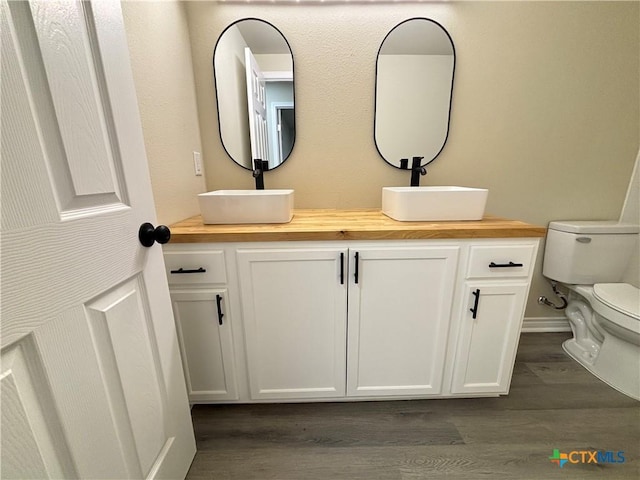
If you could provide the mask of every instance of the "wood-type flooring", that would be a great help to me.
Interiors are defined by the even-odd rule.
[[[570,336],[566,333],[522,334],[509,396],[497,398],[325,403],[239,405],[195,405],[192,411],[198,451],[187,478],[191,480],[215,479],[220,480],[339,480],[506,479],[640,479],[640,403],[621,394],[590,374],[562,351],[561,342]],[[561,468],[549,460],[555,448],[561,453],[585,451],[623,452],[624,463],[567,463]],[[579,460],[581,453],[571,457]]]

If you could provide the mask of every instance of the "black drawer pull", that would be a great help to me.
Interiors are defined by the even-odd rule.
[[[472,318],[475,319],[477,318],[479,300],[480,296],[480,291],[481,290],[477,289],[471,293],[475,296],[474,305],[470,310],[472,313]]]
[[[219,325],[223,325],[223,319],[224,315],[222,312],[221,304],[222,298],[221,296],[217,294],[216,296],[217,306],[218,319]]]
[[[170,273],[173,274],[182,274],[201,273],[205,273],[206,269],[202,267],[201,267],[197,269],[186,269],[180,268],[177,270],[171,270]]]
[[[344,285],[344,254],[342,251],[340,254],[340,284],[343,285]]]
[[[358,284],[359,282],[359,252],[355,252],[355,259],[354,278],[355,284]]]
[[[497,264],[493,262],[489,263],[489,268],[508,268],[519,267],[523,267],[523,263],[515,263],[510,261],[509,263],[505,264]]]

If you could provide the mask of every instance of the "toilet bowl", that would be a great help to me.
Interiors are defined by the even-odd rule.
[[[621,283],[615,284],[596,284],[593,288],[594,297],[593,306],[596,313],[597,323],[612,335],[618,336],[635,345],[640,347],[640,290],[632,285]],[[637,361],[640,365],[640,355]]]
[[[563,221],[550,223],[547,235],[543,265],[543,275],[553,281],[565,285],[569,290],[569,299],[565,312],[574,336],[562,344],[565,352],[601,380],[634,399],[640,400],[640,288],[620,281],[634,249],[638,244],[639,226],[612,222]]]
[[[597,284],[593,286],[575,285],[568,285],[571,292],[570,300],[565,312],[573,332],[573,337],[563,343],[563,348],[566,353],[601,380],[625,394],[640,401],[640,290],[632,285],[621,283],[619,284]]]

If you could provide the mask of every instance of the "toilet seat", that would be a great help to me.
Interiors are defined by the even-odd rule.
[[[634,332],[640,331],[640,290],[632,285],[623,283],[605,283],[593,285],[593,307],[595,311],[604,317],[622,327]]]

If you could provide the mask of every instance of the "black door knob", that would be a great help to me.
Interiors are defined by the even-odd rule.
[[[171,234],[170,230],[167,226],[161,225],[155,227],[150,223],[143,223],[140,227],[138,235],[141,244],[146,247],[151,247],[156,241],[161,244],[166,244],[170,239]]]

